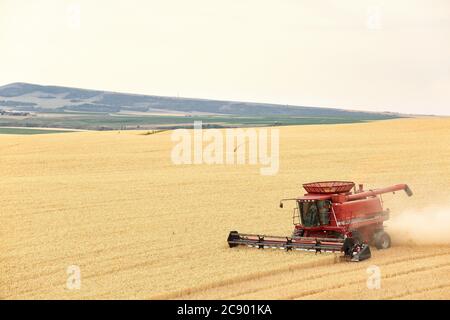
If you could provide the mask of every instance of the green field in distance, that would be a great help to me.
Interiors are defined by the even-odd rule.
[[[42,134],[63,133],[71,132],[73,131],[61,130],[42,129],[28,128],[4,128],[0,127],[0,134],[6,134],[27,135]]]

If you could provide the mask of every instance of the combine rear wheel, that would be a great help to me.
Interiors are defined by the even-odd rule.
[[[391,239],[389,235],[389,234],[384,231],[380,231],[374,234],[374,243],[377,249],[388,249],[391,245]]]

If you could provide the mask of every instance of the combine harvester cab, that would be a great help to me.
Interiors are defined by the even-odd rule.
[[[279,207],[283,208],[284,201],[295,201],[296,205],[293,216],[294,230],[292,236],[272,236],[252,234],[242,234],[236,231],[230,231],[227,241],[230,247],[241,245],[259,248],[276,248],[289,250],[305,250],[319,252],[342,252],[347,260],[354,261],[362,261],[371,257],[370,244],[374,244],[377,249],[388,249],[391,245],[391,238],[384,230],[383,222],[389,219],[389,209],[384,210],[382,201],[381,194],[404,190],[408,196],[412,196],[412,190],[405,184],[395,185],[390,187],[366,191],[361,184],[356,191],[355,183],[343,181],[310,182],[303,185],[307,193],[301,197],[281,200]]]

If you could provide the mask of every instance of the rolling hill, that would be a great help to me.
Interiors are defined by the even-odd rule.
[[[270,104],[227,101],[170,97],[147,95],[142,95],[121,93],[54,86],[46,86],[24,83],[14,83],[0,87],[0,105],[17,109],[31,111],[80,111],[103,112],[118,112],[124,110],[147,112],[158,110],[173,112],[191,113],[196,112],[215,114],[246,115],[259,115],[263,116],[272,115],[315,116],[348,116],[369,119],[392,118],[393,114],[387,113],[358,112],[340,109],[296,106],[290,106]]]
[[[276,125],[309,124],[343,123],[390,119],[402,116],[398,114],[355,111],[332,108],[293,106],[272,104],[202,99],[170,97],[121,93],[56,86],[48,86],[25,83],[13,83],[0,87],[0,110],[7,115],[12,111],[22,111],[24,117],[17,119],[7,116],[0,117],[0,126],[15,126],[58,127],[86,129],[157,128],[162,126],[179,127],[193,122],[193,116],[214,127]],[[43,114],[52,115],[43,118]]]

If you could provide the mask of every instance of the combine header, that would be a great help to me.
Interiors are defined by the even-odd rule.
[[[272,248],[290,250],[305,250],[319,252],[343,252],[345,258],[351,261],[361,261],[371,257],[369,243],[375,245],[377,249],[388,249],[391,244],[391,237],[384,231],[383,222],[389,219],[389,209],[384,210],[381,195],[387,193],[405,190],[408,196],[412,196],[412,192],[406,184],[395,185],[390,187],[366,191],[362,190],[364,185],[360,185],[357,191],[354,182],[334,181],[328,181],[304,184],[303,186],[307,192],[304,196],[290,199],[282,199],[279,206],[283,209],[283,201],[295,201],[296,205],[293,216],[293,223],[295,227],[292,236],[283,237],[252,234],[242,234],[235,231],[230,232],[227,240],[230,247],[241,245],[259,248]]]

